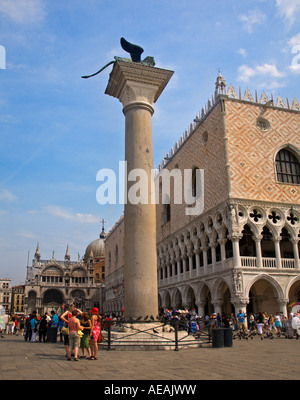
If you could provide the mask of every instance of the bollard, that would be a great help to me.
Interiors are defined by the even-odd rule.
[[[57,341],[57,328],[48,327],[47,330],[47,342],[54,343],[58,342]]]
[[[224,329],[222,328],[215,328],[217,329],[212,329],[212,347],[215,348],[223,348],[224,346]]]
[[[175,349],[173,350],[178,351],[178,321],[176,318],[174,321],[175,337]]]
[[[233,345],[233,333],[232,328],[224,328],[224,347],[232,347]]]
[[[109,322],[107,325],[108,338],[108,342],[107,351],[110,351],[111,349],[111,325]]]

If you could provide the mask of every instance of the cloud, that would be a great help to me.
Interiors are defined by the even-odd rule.
[[[17,196],[15,195],[11,192],[9,190],[3,189],[0,193],[0,201],[13,202],[16,200],[17,200]]]
[[[257,9],[252,10],[246,15],[241,15],[240,14],[239,19],[243,24],[244,29],[249,33],[252,33],[253,29],[254,26],[263,24],[266,18],[266,16],[260,9],[256,8]]]
[[[290,28],[293,25],[300,13],[300,0],[276,0],[276,4],[278,11],[279,15],[283,18]]]
[[[59,206],[46,206],[45,209],[50,215],[64,219],[73,221],[81,223],[86,223],[90,224],[99,222],[99,217],[91,214],[71,213],[70,211],[63,208]]]
[[[265,64],[263,65],[259,65],[253,68],[246,65],[243,65],[239,67],[238,72],[239,74],[237,79],[240,81],[247,82],[252,78],[256,76],[263,76],[267,75],[269,77],[275,78],[279,78],[284,76],[284,74],[278,71],[276,65],[269,64]]]
[[[29,231],[22,230],[19,234],[19,236],[26,238],[33,239],[37,239],[37,236],[33,233]]]
[[[247,57],[247,53],[245,49],[244,48],[240,48],[238,51],[237,49],[237,53],[243,56],[243,57]]]
[[[41,22],[44,18],[46,14],[45,9],[44,3],[40,0],[0,0],[0,13],[3,14],[14,22],[22,24],[29,24]]]
[[[300,45],[300,33],[297,34],[290,39],[289,42],[288,42],[290,46]]]
[[[286,82],[279,82],[275,80],[275,81],[268,82],[264,82],[258,85],[257,88],[258,89],[268,90],[272,91],[276,91],[278,89],[286,86]]]

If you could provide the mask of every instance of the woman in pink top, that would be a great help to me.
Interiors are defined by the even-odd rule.
[[[97,313],[99,312],[98,308],[94,307],[91,311],[92,314],[91,323],[90,346],[91,350],[91,355],[90,359],[93,360],[97,360],[98,345],[97,342],[99,336],[101,332],[101,323],[102,319],[100,315]]]

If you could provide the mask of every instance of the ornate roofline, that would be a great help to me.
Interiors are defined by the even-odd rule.
[[[274,102],[273,95],[269,98],[263,89],[263,91],[258,102],[258,94],[256,89],[255,92],[254,97],[249,89],[247,87],[242,98],[241,88],[239,87],[238,95],[232,83],[226,90],[226,82],[219,72],[216,83],[216,88],[215,93],[211,100],[209,99],[199,113],[180,137],[178,141],[176,141],[174,145],[159,164],[158,171],[165,167],[184,144],[186,141],[206,119],[222,98],[223,99],[231,101],[237,101],[260,106],[264,105],[269,108],[300,113],[300,104],[295,97],[293,101],[291,106],[287,97],[286,99],[286,104],[280,95],[277,96],[276,102]]]

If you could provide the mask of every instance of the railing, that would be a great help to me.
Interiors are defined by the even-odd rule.
[[[233,267],[233,258],[218,262],[214,265],[210,264],[205,267],[201,266],[202,267],[196,269],[192,269],[192,271],[186,271],[182,273],[175,275],[162,278],[164,279],[159,279],[158,283],[159,287],[166,285],[174,284],[180,282],[192,279],[196,279],[211,273],[223,271],[229,269]],[[241,267],[258,268],[257,257],[242,256],[240,257],[241,263]],[[276,258],[262,257],[262,268],[271,269],[276,269],[277,265]],[[290,269],[296,269],[296,264],[294,258],[281,258],[281,268]]]
[[[264,268],[275,268],[277,267],[276,262],[276,258],[267,258],[263,257],[262,259],[262,263]]]
[[[205,325],[204,321],[191,321],[172,319],[171,320],[143,321],[104,321],[104,339],[100,345],[107,351],[114,350],[138,348],[141,349],[165,349],[178,351],[180,348],[197,347],[201,347],[205,344],[211,344],[212,340],[209,325]]]
[[[287,268],[294,269],[295,267],[295,260],[291,258],[287,258],[289,259],[281,259],[282,268]]]
[[[248,257],[242,256],[241,259],[241,266],[244,267],[252,267],[256,268],[257,266],[257,258],[255,257]],[[272,258],[262,257],[262,267],[265,268],[277,268],[276,258]],[[295,260],[291,258],[282,258],[281,261],[281,268],[291,269],[295,269]]]
[[[241,257],[241,266],[244,267],[257,267],[257,261],[256,257]]]

